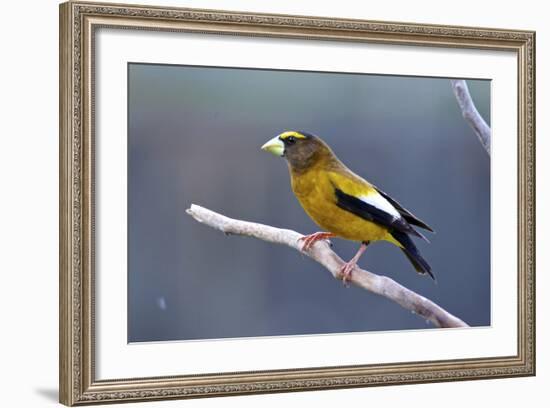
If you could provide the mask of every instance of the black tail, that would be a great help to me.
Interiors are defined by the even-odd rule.
[[[398,231],[393,231],[392,236],[403,246],[402,250],[414,267],[417,272],[421,274],[429,274],[431,278],[435,281],[435,277],[431,270],[431,268],[427,261],[421,255],[416,246],[410,237],[405,233]]]

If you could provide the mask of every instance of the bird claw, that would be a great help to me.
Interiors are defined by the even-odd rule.
[[[327,238],[334,236],[332,233],[321,232],[317,232],[312,234],[298,238],[298,242],[303,241],[303,244],[301,248],[301,252],[306,252],[310,250],[317,241],[323,240],[327,241],[328,245],[332,248],[332,243]]]
[[[344,264],[340,270],[340,273],[342,277],[342,282],[345,287],[350,287],[349,283],[351,280],[352,273],[357,263],[353,262],[348,262]]]

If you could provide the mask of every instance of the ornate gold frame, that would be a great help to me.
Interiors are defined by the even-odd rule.
[[[306,390],[534,375],[535,371],[535,32],[524,31],[324,18],[126,5],[69,2],[60,4],[60,401],[68,405],[113,402]],[[513,51],[517,54],[518,72],[518,201],[519,205],[518,258],[518,348],[516,355],[490,358],[387,364],[203,375],[103,380],[96,380],[94,374],[94,192],[93,53],[95,29],[106,26],[137,29],[348,41],[360,41],[402,45],[406,44]]]

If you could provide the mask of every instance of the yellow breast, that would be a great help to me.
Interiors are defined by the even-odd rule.
[[[393,239],[385,228],[357,216],[337,206],[337,200],[334,189],[327,172],[312,169],[311,171],[291,175],[292,187],[293,191],[304,210],[313,220],[318,225],[324,230],[333,233],[342,238],[355,241],[365,241],[388,240],[393,241]]]

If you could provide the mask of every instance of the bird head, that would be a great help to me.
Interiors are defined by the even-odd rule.
[[[318,137],[308,133],[299,131],[285,131],[265,143],[261,148],[265,151],[269,152],[276,156],[285,157],[291,167],[296,170],[304,169],[310,167],[323,158],[329,158],[333,156],[332,152],[328,146]]]

